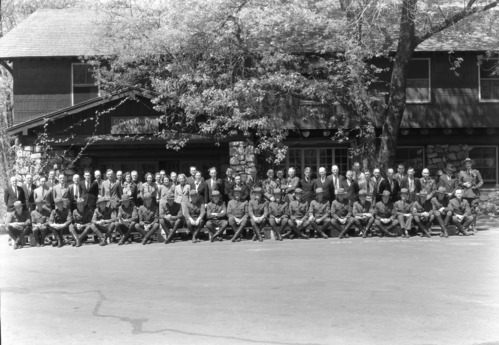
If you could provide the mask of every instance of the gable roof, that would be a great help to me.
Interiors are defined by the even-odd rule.
[[[39,9],[6,34],[0,41],[0,59],[28,57],[45,57],[106,55],[111,53],[107,47],[99,46],[97,27],[96,23],[104,15],[96,11],[78,8],[70,8],[66,9]]]

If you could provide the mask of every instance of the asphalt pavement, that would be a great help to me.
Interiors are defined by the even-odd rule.
[[[66,247],[23,248],[15,251],[7,245],[7,236],[0,236],[1,343],[5,345],[82,344],[268,344],[291,345],[314,344],[483,344],[499,344],[499,228],[493,228],[471,237],[454,236],[447,239],[436,237],[429,239],[367,238],[294,240],[232,243],[228,241],[213,243],[178,242],[170,244],[110,246],[86,245],[80,248]]]

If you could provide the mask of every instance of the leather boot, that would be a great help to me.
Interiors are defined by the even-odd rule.
[[[222,240],[222,238],[218,236],[221,236],[225,230],[226,229],[226,225],[225,227],[221,227],[213,236],[211,242],[214,242],[216,238],[219,238],[219,240]]]
[[[232,242],[236,242],[236,241],[244,229],[244,224],[241,224],[238,229],[234,235],[231,239]]]
[[[93,231],[100,239],[99,245],[101,246],[105,246],[107,244],[106,241],[106,236],[100,232],[100,230],[96,226],[92,228]]]
[[[41,233],[40,235],[40,230],[33,230],[33,237],[35,242],[33,246],[39,247],[41,246],[40,237]]]
[[[156,230],[157,232],[157,229],[155,227],[151,226],[151,228],[144,237],[142,241],[143,246],[144,245],[147,244],[147,243],[152,235],[153,235]]]

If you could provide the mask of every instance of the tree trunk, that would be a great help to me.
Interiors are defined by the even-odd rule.
[[[416,46],[414,23],[414,16],[417,0],[404,0],[402,5],[399,38],[393,66],[388,103],[387,108],[383,117],[382,130],[380,141],[376,154],[376,163],[379,168],[384,171],[393,166],[397,145],[400,126],[406,105],[406,89],[408,66]]]

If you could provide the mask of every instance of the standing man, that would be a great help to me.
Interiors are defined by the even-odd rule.
[[[334,198],[335,193],[334,184],[332,180],[327,177],[326,176],[326,170],[324,167],[320,167],[319,170],[319,177],[313,180],[313,188],[315,191],[318,187],[322,189],[324,194],[323,198],[329,202],[330,202],[335,199]]]
[[[31,219],[29,211],[25,210],[21,201],[17,200],[13,204],[14,211],[7,213],[6,226],[9,234],[13,242],[13,246],[14,250],[19,248],[23,246],[24,237],[28,234],[31,229]]]
[[[374,223],[373,206],[372,201],[367,201],[367,192],[364,190],[359,190],[359,200],[354,203],[352,207],[352,215],[354,219],[355,225],[360,229],[363,238],[367,238],[368,232],[371,237],[370,232],[371,228]]]
[[[107,180],[102,182],[100,195],[101,195],[110,200],[110,204],[109,204],[112,209],[116,211],[119,205],[119,202],[122,196],[122,192],[121,185],[116,179],[114,173],[112,169],[107,169],[106,174]]]
[[[300,179],[299,185],[300,187],[303,191],[303,199],[309,203],[315,200],[315,191],[313,183],[313,181],[311,178],[311,168],[307,166],[304,170],[304,175],[302,179]]]
[[[352,204],[350,200],[345,197],[346,193],[342,188],[337,190],[336,199],[332,202],[331,207],[331,223],[333,227],[339,231],[339,239],[342,239],[344,237],[349,238],[348,231],[354,224],[355,220],[352,216]]]
[[[159,215],[160,219],[160,225],[165,232],[166,235],[165,244],[172,242],[175,235],[178,229],[182,224],[183,219],[182,212],[182,208],[180,203],[175,202],[175,198],[174,194],[170,192],[166,196],[166,203],[160,205]]]
[[[396,201],[394,205],[394,211],[397,217],[398,222],[403,232],[402,237],[410,238],[409,233],[411,231],[413,219],[413,207],[412,203],[408,201],[408,191],[406,188],[402,188],[400,192],[400,200]]]
[[[457,227],[459,232],[463,234],[464,236],[468,236],[474,233],[470,233],[467,231],[473,220],[471,213],[469,202],[463,198],[463,191],[459,189],[455,191],[455,198],[450,199],[448,208],[453,212],[452,221],[453,219],[453,224]]]
[[[216,238],[219,238],[219,242],[223,240],[221,236],[224,232],[228,226],[227,215],[227,210],[225,204],[221,199],[221,193],[217,190],[213,190],[211,198],[211,202],[206,206],[207,218],[206,226],[210,233],[210,241],[214,242]]]
[[[343,177],[339,175],[339,169],[337,165],[333,165],[331,170],[332,172],[332,174],[327,177],[331,180],[334,187],[334,193],[333,198],[334,200],[334,195],[338,194],[337,193],[337,192],[341,187],[340,183],[343,178]]]
[[[46,206],[50,211],[51,209],[52,211],[54,202],[53,201],[53,194],[51,188],[47,186],[46,181],[46,177],[44,176],[40,176],[39,181],[40,184],[38,188],[36,188],[34,192],[34,196],[35,200],[39,199],[43,199],[45,202]]]
[[[289,204],[289,212],[290,218],[288,222],[292,232],[302,238],[307,239],[310,237],[304,233],[309,225],[309,216],[308,212],[309,208],[309,203],[302,199],[302,191],[300,188],[296,188],[293,194],[294,198],[291,198],[292,201]],[[291,233],[289,233],[284,236],[286,236]]]
[[[269,204],[269,222],[271,227],[274,232],[276,240],[282,241],[282,233],[288,224],[289,216],[289,205],[283,200],[282,196],[282,192],[280,188],[275,188],[273,192],[273,200]]]
[[[390,200],[391,196],[389,190],[384,190],[381,196],[381,201],[376,203],[374,209],[375,221],[375,225],[380,229],[382,233],[390,237],[396,237],[395,233],[390,231],[399,224],[396,217],[394,210],[394,203]]]
[[[227,208],[227,213],[229,225],[230,225],[234,232],[234,234],[231,240],[233,242],[240,241],[239,237],[247,223],[248,217],[248,202],[242,199],[242,190],[239,186],[235,186],[232,192],[233,199],[229,201]]]
[[[405,168],[404,164],[398,164],[397,171],[398,172],[393,175],[393,178],[397,180],[400,186],[402,183],[402,182],[407,176],[405,172]]]
[[[96,197],[95,196],[90,194],[91,189],[92,185],[91,176],[90,170],[84,170],[83,180],[80,184],[81,198],[83,198],[86,202],[86,206],[92,211],[92,213],[95,208]]]
[[[37,198],[35,201],[36,208],[31,212],[31,216],[32,230],[35,242],[37,247],[45,246],[45,238],[49,230],[47,223],[49,219],[51,214],[51,210],[47,207],[45,199],[41,198]]]
[[[274,170],[270,168],[267,172],[267,179],[263,180],[262,183],[262,189],[264,194],[263,194],[268,201],[274,201],[273,198],[273,191],[277,188],[279,187],[276,182],[274,178]]]
[[[204,218],[206,210],[204,199],[194,190],[190,190],[190,202],[186,202],[182,204],[182,212],[186,222],[188,228],[190,233],[192,233],[192,243],[197,243],[201,241],[197,237],[200,230],[204,224]]]
[[[360,196],[360,191],[364,190],[365,191],[364,195],[367,201],[371,202],[372,204],[376,198],[377,187],[376,186],[376,182],[372,177],[371,179],[371,174],[369,170],[366,169],[364,172],[364,179],[359,182],[358,181],[359,189],[359,194]]]
[[[346,178],[341,180],[340,183],[340,187],[344,190],[346,195],[344,196],[351,202],[352,206],[354,202],[358,200],[359,186],[357,182],[353,180],[353,173],[350,169],[346,174]]]
[[[79,179],[79,175],[74,173],[73,178],[73,182],[74,183],[69,186],[69,198],[71,202],[71,210],[75,210],[77,206],[77,199],[82,198],[83,192],[81,189],[80,181]]]
[[[390,167],[387,171],[387,179],[380,182],[379,189],[379,194],[383,195],[384,190],[390,192],[391,197],[394,202],[398,200],[398,196],[400,191],[400,187],[398,182],[394,177],[394,170]]]
[[[364,180],[365,180],[365,176],[363,172],[361,171],[361,167],[359,162],[354,162],[352,168],[352,178],[355,182],[359,183]]]
[[[242,183],[240,175],[236,175],[234,179],[234,182],[233,189],[229,194],[231,199],[235,199],[234,191],[236,188],[239,189],[240,193],[240,199],[244,201],[248,201],[250,193],[248,187],[244,184]]]
[[[191,188],[194,182],[195,178],[195,173],[196,175],[197,170],[195,166],[190,166],[190,175],[187,179],[187,184],[191,185]],[[204,181],[204,178],[201,177],[202,181]]]
[[[4,190],[4,202],[7,207],[7,212],[10,213],[14,212],[14,202],[19,201],[24,205],[26,201],[24,192],[22,188],[18,186],[18,180],[16,176],[12,176],[10,179],[10,186]]]
[[[289,194],[297,188],[299,187],[299,184],[300,180],[296,175],[296,168],[292,167],[288,169],[288,176],[286,179],[286,188],[285,192],[288,196],[289,198]],[[288,200],[288,202],[290,201],[292,200]]]
[[[58,198],[67,199],[69,200],[70,196],[69,195],[69,185],[67,181],[67,179],[63,172],[58,175],[59,183],[53,187],[52,186],[53,192],[53,198],[54,200]]]
[[[415,201],[412,205],[412,213],[415,221],[422,232],[423,236],[431,238],[431,227],[433,223],[434,219],[434,215],[433,208],[431,200],[427,200],[427,192],[424,190],[422,190],[419,195],[420,201]]]
[[[64,244],[63,233],[66,229],[69,233],[69,227],[72,222],[72,216],[71,212],[69,208],[64,207],[63,199],[59,197],[55,199],[55,209],[51,213],[48,224],[50,229],[57,240],[57,245],[60,249]]]
[[[121,200],[121,204],[118,209],[118,220],[116,223],[116,227],[121,236],[120,240],[117,245],[123,245],[129,238],[132,232],[136,229],[136,225],[138,224],[138,211],[132,199],[128,194],[123,195]]]
[[[434,180],[430,178],[430,176],[429,169],[425,168],[424,170],[423,168],[422,175],[423,175],[421,179],[419,179],[421,187],[421,191],[424,190],[427,192],[427,199],[430,200],[434,195],[436,190]]]
[[[53,189],[53,187],[59,183],[55,177],[55,172],[54,170],[50,170],[48,174],[48,177],[46,183],[48,187]]]
[[[230,199],[231,201],[231,193],[234,186],[234,183],[233,172],[232,168],[228,167],[226,170],[226,176],[222,181],[223,189],[222,193],[223,193],[224,200],[227,204]]]
[[[403,177],[400,187],[408,190],[408,198],[409,202],[413,202],[417,200],[417,194],[419,194],[421,190],[421,186],[420,179],[419,179],[414,176],[415,172],[414,168],[410,167],[409,166],[407,175],[404,179]]]
[[[33,179],[31,174],[27,174],[25,177],[25,182],[23,185],[23,191],[24,191],[26,207],[29,212],[33,211],[35,208],[35,203],[34,192],[37,187],[36,186],[33,182]]]
[[[136,226],[137,231],[141,233],[143,237],[142,244],[145,245],[149,242],[153,234],[159,230],[159,211],[157,206],[153,203],[153,199],[151,193],[146,193],[142,195],[143,204],[138,210],[138,218],[139,222]]]
[[[473,220],[471,224],[473,232],[477,232],[475,228],[477,215],[477,207],[479,203],[480,192],[479,189],[483,184],[483,180],[479,171],[475,169],[472,169],[472,161],[469,157],[464,160],[465,169],[459,173],[458,182],[458,187],[462,189],[463,198],[467,201],[470,206],[471,211]]]
[[[175,186],[179,183],[178,182],[177,177],[178,179],[177,173],[172,171],[170,174],[170,179],[172,184]]]
[[[453,174],[455,173],[456,169],[453,165],[452,163],[447,163],[445,168],[439,178],[438,185],[436,186],[437,190],[440,186],[445,187],[447,194],[449,198],[453,195],[454,191]]]
[[[330,222],[329,213],[330,215],[330,208],[329,201],[324,199],[324,193],[321,187],[315,190],[316,200],[310,201],[309,212],[309,220],[310,224],[314,230],[320,234],[324,239],[329,239],[325,232]]]
[[[257,239],[261,242],[263,241],[261,233],[263,232],[263,229],[267,222],[268,218],[268,202],[263,198],[262,194],[262,190],[259,186],[253,190],[254,197],[253,200],[249,201],[248,207],[248,211],[250,220],[254,233],[253,240]]]
[[[221,192],[223,189],[221,180],[217,178],[217,171],[215,167],[213,167],[209,169],[209,171],[210,179],[206,181],[206,185],[208,190],[208,194],[207,196],[208,200],[211,200],[213,191],[217,190],[217,191]]]
[[[376,201],[381,201],[382,195],[381,197],[380,186],[382,181],[384,181],[384,178],[381,176],[380,169],[376,168],[373,171],[373,179],[376,185],[376,189],[374,194],[376,197],[376,199],[372,201],[374,205]]]

